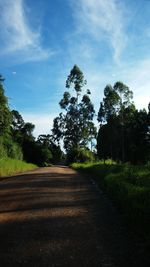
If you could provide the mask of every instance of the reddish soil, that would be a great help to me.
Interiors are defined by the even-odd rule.
[[[122,221],[121,217],[111,203],[103,193],[97,191],[95,186],[88,179],[69,168],[61,166],[59,167],[41,168],[35,171],[30,172],[1,180],[0,183],[0,267],[11,266],[54,267],[61,266],[80,267],[88,266],[111,267],[150,266],[148,260],[142,257],[142,249],[138,245],[134,243],[134,239],[128,234],[125,226]]]

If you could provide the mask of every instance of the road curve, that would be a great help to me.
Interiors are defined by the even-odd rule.
[[[0,267],[11,266],[53,267],[61,266],[80,267],[89,266],[93,267],[96,266],[101,267],[111,266],[113,267],[148,266],[146,260],[144,261],[139,254],[132,238],[128,235],[125,227],[121,221],[121,218],[111,203],[103,193],[97,191],[95,186],[88,179],[69,168],[61,166],[55,167],[43,168],[30,172],[1,180],[0,183]]]

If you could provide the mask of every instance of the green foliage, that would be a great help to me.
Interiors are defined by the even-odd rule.
[[[14,110],[11,111],[12,115],[12,129],[14,132],[17,131],[21,130],[24,126],[24,124],[25,124],[23,119],[21,115],[20,115],[18,111]]]
[[[105,158],[103,159],[111,158],[119,162],[130,162],[135,164],[140,163],[146,163],[150,158],[150,124],[149,113],[146,112],[146,110],[142,110],[138,111],[132,101],[133,97],[132,91],[125,85],[121,82],[117,82],[113,87],[111,85],[107,85],[104,90],[104,97],[102,102],[100,102],[100,107],[98,115],[98,121],[101,123],[97,138],[97,150],[99,158]]]
[[[82,89],[86,82],[84,79],[84,76],[81,70],[75,65],[71,71],[66,82],[66,88],[73,88],[73,95],[66,91],[63,96],[59,104],[62,109],[64,109],[64,113],[60,113],[59,116],[54,119],[53,130],[52,130],[54,138],[58,143],[62,139],[64,143],[64,147],[68,153],[72,148],[82,146],[86,147],[91,140],[96,137],[96,129],[93,122],[93,118],[95,113],[94,108],[89,96],[91,91],[88,89],[86,94],[83,94]]]
[[[6,149],[7,153],[7,157],[15,159],[22,160],[23,158],[22,150],[21,149],[19,145],[11,140],[12,139],[5,139],[4,142],[4,146]]]
[[[52,141],[52,137],[49,135],[40,135],[36,141],[33,135],[34,126],[32,123],[24,122],[23,118],[22,117],[19,113],[18,111],[14,110],[12,112],[13,121],[12,122],[12,135],[14,140],[22,147],[24,161],[31,162],[40,166],[45,166],[49,165],[53,162],[55,163],[59,161],[61,157],[61,150],[59,146],[55,145],[56,144]]]
[[[105,161],[103,160],[93,161],[95,162],[91,161],[87,161],[83,163],[75,162],[73,162],[70,166],[75,169],[80,170],[85,170],[89,168],[89,169],[93,167],[96,168],[100,166],[115,165],[116,165],[118,164],[114,161],[110,159],[106,160]]]
[[[62,152],[60,146],[55,144],[51,135],[40,135],[37,140],[37,144],[39,149],[39,154],[41,162],[45,163],[47,165],[51,163],[57,163],[61,161],[62,157]],[[45,156],[44,156],[42,156],[44,152]],[[43,157],[44,157],[46,158],[44,159]]]
[[[0,161],[2,158],[6,158],[7,157],[7,153],[6,148],[5,149],[3,142],[3,140],[0,136]]]
[[[82,163],[80,162],[94,161],[95,157],[94,159],[94,155],[90,150],[83,148],[73,148],[72,151],[71,149],[67,155],[67,161],[69,164],[73,162],[78,162]]]
[[[5,95],[3,84],[4,79],[0,74],[0,136],[2,136],[9,132],[11,120],[11,113],[8,106],[8,101],[6,96]]]
[[[150,222],[150,168],[147,166],[134,166],[127,164],[104,164],[100,163],[90,163],[80,164],[76,163],[71,166],[77,170],[81,170],[91,175],[95,179],[99,186],[105,190],[116,202],[123,212],[130,223],[136,225],[139,229],[141,226],[147,228]]]
[[[77,95],[79,95],[82,90],[82,87],[86,84],[86,80],[84,80],[84,76],[82,72],[77,65],[74,65],[73,69],[71,70],[70,74],[67,79],[66,84],[66,88],[71,88],[69,87],[73,86],[75,91],[76,91]]]
[[[23,156],[21,148],[17,143],[13,141],[11,137],[6,135],[5,137],[0,137],[0,160],[1,158],[5,158],[7,157],[16,159],[21,160],[23,159]]]
[[[45,166],[51,163],[52,158],[52,154],[50,150],[47,148],[42,148],[40,152],[40,161],[41,161],[43,166]]]
[[[13,159],[9,158],[3,158],[5,159],[0,159],[0,177],[7,176],[22,172],[32,170],[37,168],[37,166],[33,164],[29,164],[23,161]]]
[[[4,87],[3,86],[3,82],[4,80],[0,74],[0,159],[8,157],[16,159],[22,159],[23,156],[22,153],[21,147],[15,141],[11,135],[11,131],[12,115],[9,109],[8,105],[8,101],[6,96],[5,95]]]

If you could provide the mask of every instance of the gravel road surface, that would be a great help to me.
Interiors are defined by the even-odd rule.
[[[6,178],[0,180],[0,267],[10,266],[55,267],[59,266],[74,267],[94,266],[103,267],[127,267],[134,266],[138,267],[150,266],[147,259],[142,256],[142,246],[137,245],[132,236],[128,232],[122,221],[122,219],[112,204],[105,195],[97,190],[95,185],[91,181],[75,171],[67,167],[61,166],[46,168],[41,168],[35,171],[30,172],[12,177]]]

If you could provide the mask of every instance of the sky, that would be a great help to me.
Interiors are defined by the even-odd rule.
[[[100,102],[103,98],[103,90],[108,83],[112,85],[117,81],[121,81],[127,85],[133,91],[135,104],[138,109],[147,108],[150,98],[150,0],[0,0],[0,72],[5,78],[5,93],[8,97],[10,109],[18,110],[26,122],[32,122],[35,126],[34,134],[36,137],[40,134],[49,134],[52,127],[53,120],[60,112],[59,102],[62,97],[65,90],[65,81],[75,63],[82,71],[87,82],[87,86],[91,91],[91,98],[95,106],[96,113],[98,111]]]

